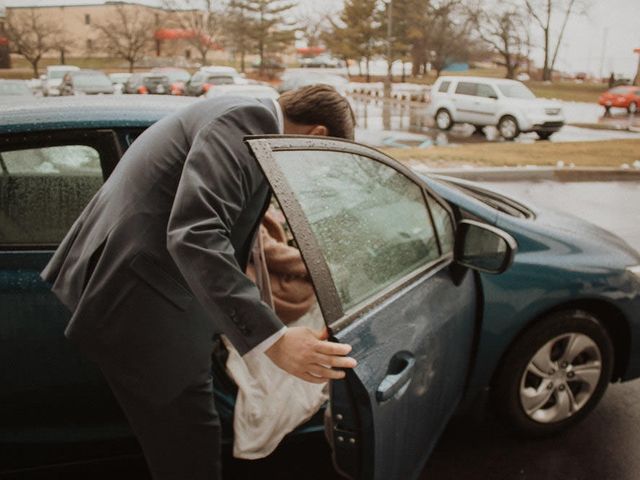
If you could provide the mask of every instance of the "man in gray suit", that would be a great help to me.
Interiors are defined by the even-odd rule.
[[[242,139],[247,135],[285,133],[353,137],[354,117],[347,101],[329,86],[313,86],[284,94],[278,102],[238,98],[211,99],[196,103],[162,120],[145,131],[125,153],[116,169],[79,216],[41,276],[52,285],[52,290],[73,313],[65,333],[91,359],[99,364],[142,446],[154,479],[220,479],[220,424],[213,400],[213,388],[210,374],[213,339],[219,332],[225,334],[240,353],[263,352],[280,368],[307,381],[320,382],[344,377],[343,368],[352,368],[356,362],[347,356],[351,347],[326,341],[321,333],[302,328],[285,328],[272,310],[261,300],[257,288],[244,273],[254,236],[270,197],[270,187]]]

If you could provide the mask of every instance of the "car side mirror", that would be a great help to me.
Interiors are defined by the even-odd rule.
[[[490,95],[488,98],[495,100],[499,99],[498,98],[497,95]]]
[[[458,223],[455,240],[454,253],[455,261],[460,265],[486,273],[499,274],[507,270],[512,263],[517,249],[517,242],[510,234],[490,225],[471,220],[463,220]]]

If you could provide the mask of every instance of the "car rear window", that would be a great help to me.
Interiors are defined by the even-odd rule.
[[[471,95],[476,95],[477,88],[477,84],[470,82],[459,82],[456,88],[455,94]]]
[[[0,152],[0,167],[2,171],[0,178],[0,247],[15,246],[54,246],[60,242],[75,220],[103,182],[99,152],[93,148],[83,145],[66,145],[61,146],[27,149]]]
[[[233,84],[234,82],[233,78],[230,76],[222,76],[217,75],[213,76],[209,76],[207,79],[207,83],[210,83],[216,85],[224,85]]]

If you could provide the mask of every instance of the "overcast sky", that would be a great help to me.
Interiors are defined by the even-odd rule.
[[[586,14],[573,17],[567,26],[564,42],[560,50],[556,67],[561,70],[573,72],[583,71],[597,75],[601,73],[606,76],[612,71],[630,76],[634,74],[637,66],[638,55],[633,53],[633,48],[640,48],[640,0],[584,0],[591,5]],[[326,13],[331,12],[338,13],[344,0],[299,0],[300,8],[310,12]],[[91,3],[100,0],[0,0],[0,5],[12,6],[42,3],[68,4]],[[161,5],[163,0],[132,0],[140,3]],[[540,65],[542,61],[542,53],[539,48],[535,53],[534,60]],[[501,0],[486,0],[488,5]]]

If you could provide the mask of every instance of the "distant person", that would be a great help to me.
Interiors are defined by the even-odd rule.
[[[608,88],[612,88],[615,84],[615,76],[613,72],[611,72],[611,73],[608,80]]]
[[[351,346],[326,341],[326,332],[300,327],[285,327],[272,309],[263,301],[255,284],[244,274],[254,236],[270,197],[270,187],[243,140],[246,135],[286,133],[353,138],[354,115],[346,99],[329,86],[311,86],[285,93],[278,101],[228,97],[200,101],[165,118],[143,132],[125,153],[115,170],[78,218],[41,275],[53,285],[52,290],[73,313],[65,333],[91,359],[99,365],[137,435],[154,480],[220,479],[220,422],[214,404],[211,374],[211,356],[215,336],[223,333],[240,355],[263,352],[281,369],[304,380],[318,384],[345,377],[342,368],[353,368],[356,362],[347,356]]]

